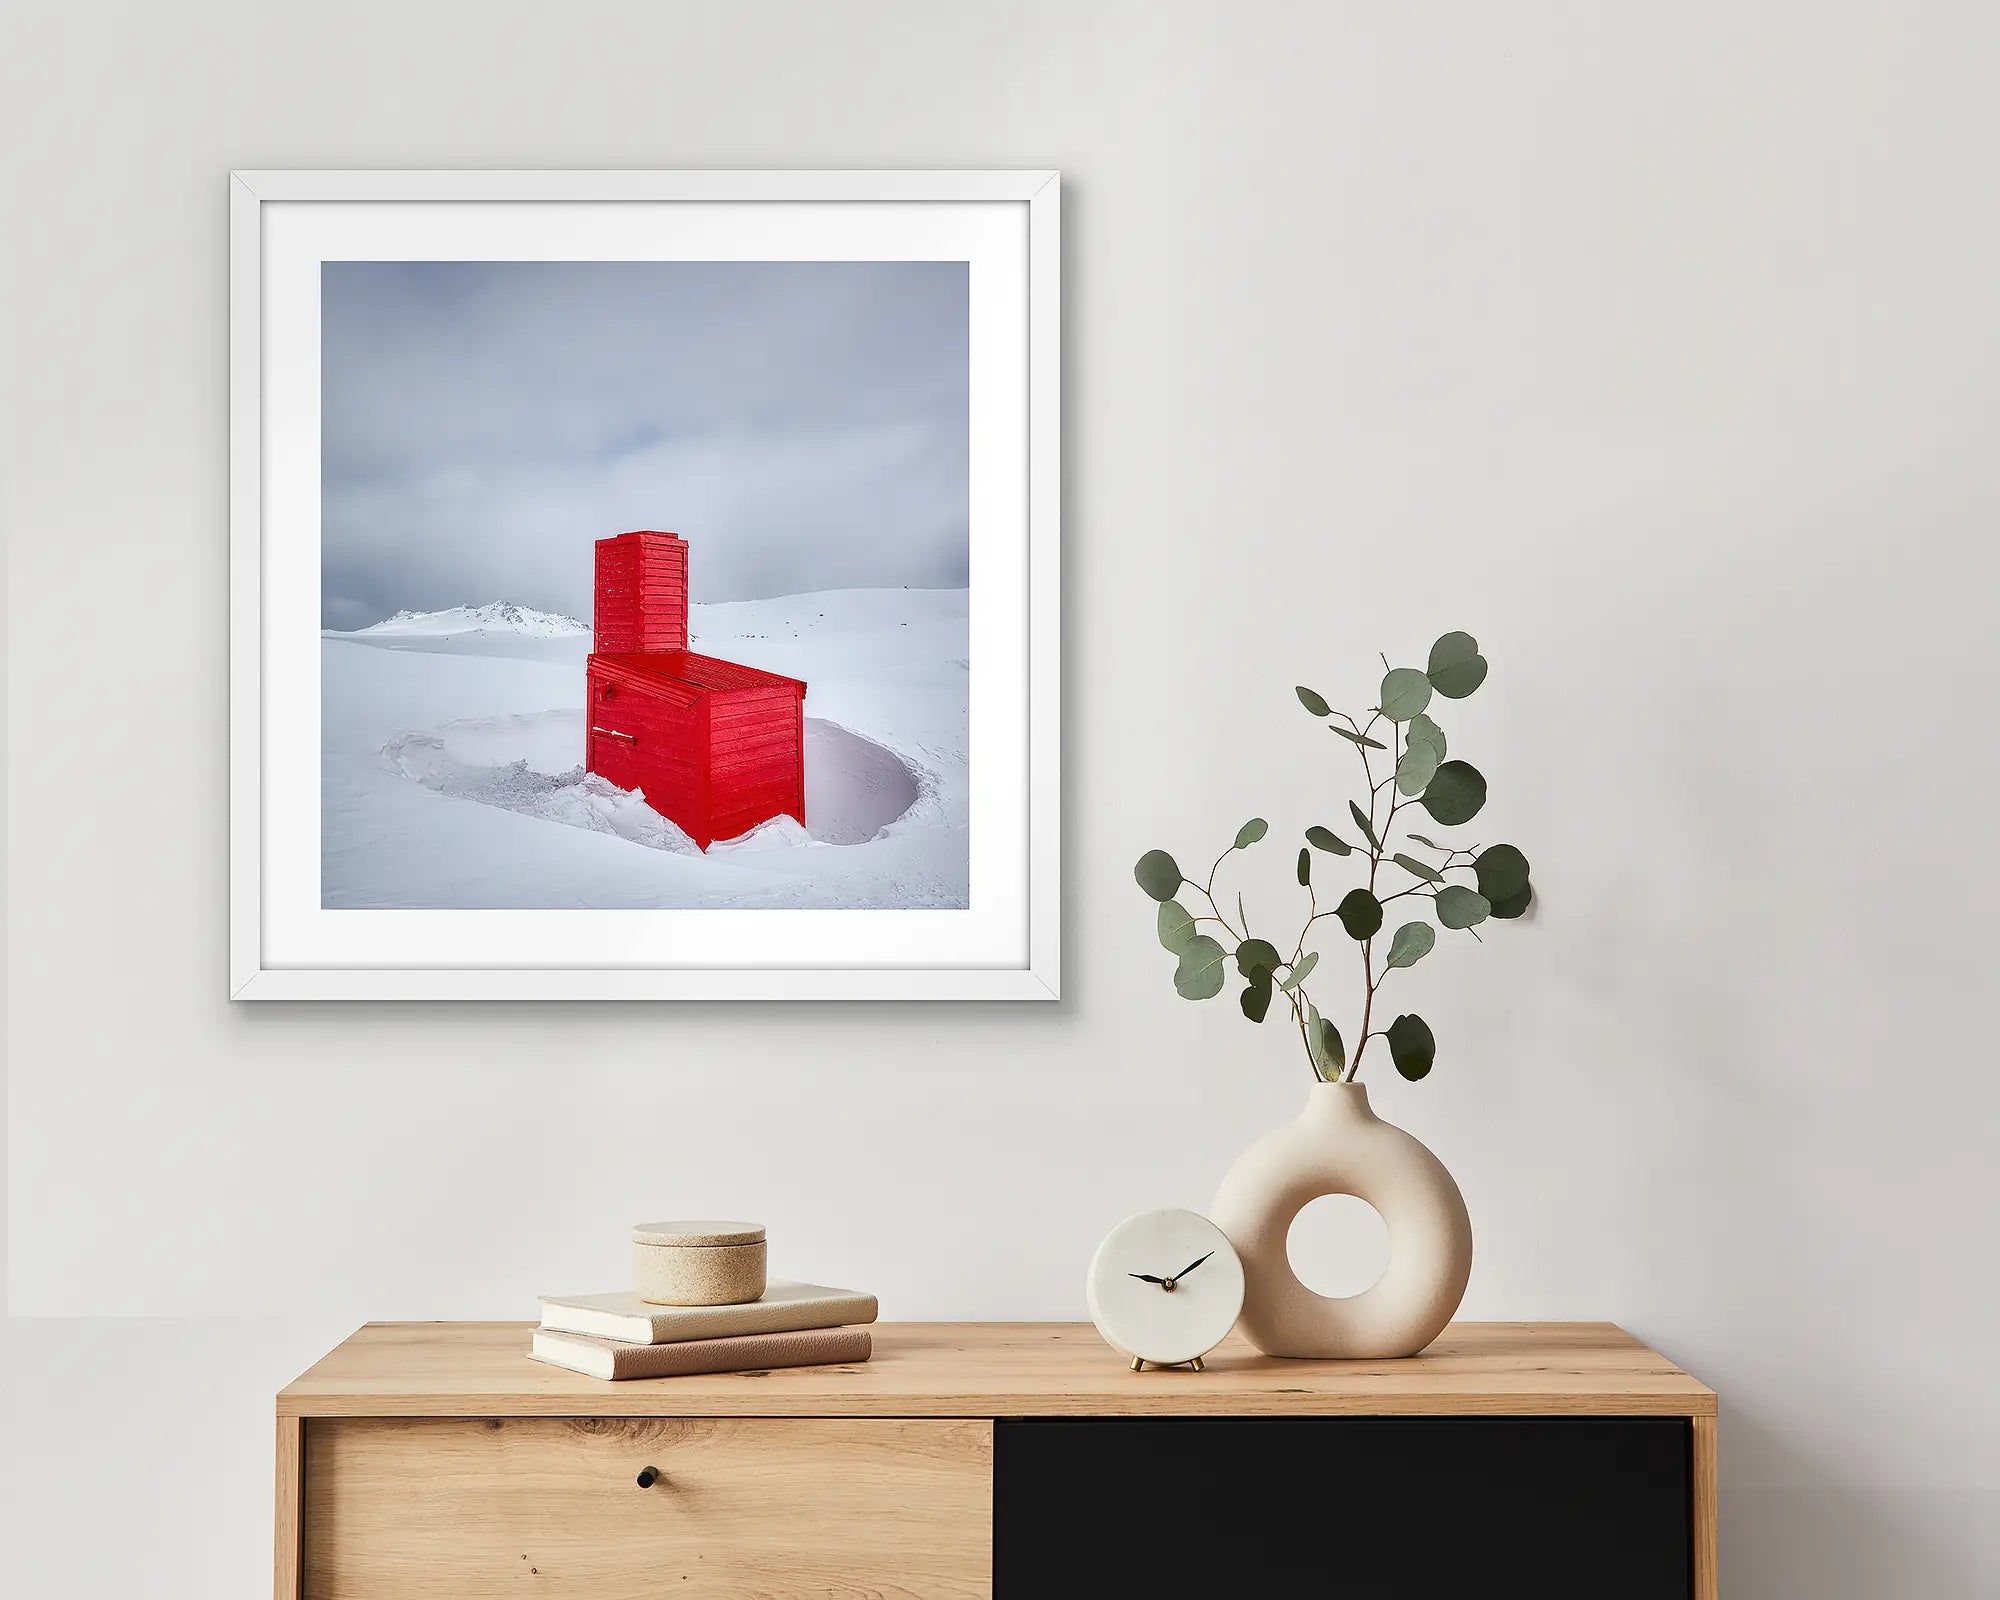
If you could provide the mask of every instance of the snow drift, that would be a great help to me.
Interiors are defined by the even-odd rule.
[[[399,615],[356,633],[325,633],[322,648],[322,904],[329,908],[962,908],[969,903],[966,591],[854,590],[691,608],[691,646],[807,680],[806,741],[807,829],[783,817],[701,854],[681,830],[630,793],[582,770],[584,674],[591,635],[575,620],[503,604]]]

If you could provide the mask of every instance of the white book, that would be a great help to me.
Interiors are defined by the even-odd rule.
[[[827,1328],[648,1345],[599,1339],[538,1328],[533,1337],[531,1355],[537,1360],[606,1380],[661,1378],[716,1373],[766,1372],[780,1368],[852,1364],[866,1361],[872,1352],[872,1336],[866,1328],[842,1326]]]
[[[828,1286],[771,1280],[762,1299],[740,1304],[713,1306],[668,1306],[646,1302],[630,1291],[590,1295],[540,1297],[542,1329],[579,1334],[637,1344],[657,1344],[743,1335],[789,1332],[875,1322],[879,1309],[876,1296]]]

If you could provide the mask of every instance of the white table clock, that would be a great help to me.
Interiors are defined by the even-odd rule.
[[[1237,1319],[1245,1293],[1242,1262],[1221,1230],[1204,1216],[1182,1209],[1163,1209],[1137,1214],[1116,1226],[1099,1246],[1088,1271],[1087,1298],[1091,1318],[1104,1339],[1130,1357],[1134,1372],[1148,1363],[1158,1366],[1189,1365],[1200,1372],[1203,1357],[1224,1339]]]

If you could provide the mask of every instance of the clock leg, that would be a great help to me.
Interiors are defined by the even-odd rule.
[[[1193,1358],[1190,1364],[1193,1371],[1199,1373],[1205,1370],[1202,1358],[1198,1356]]]
[[[1134,1372],[1139,1372],[1143,1370],[1144,1362],[1136,1356],[1131,1359],[1130,1370]]]

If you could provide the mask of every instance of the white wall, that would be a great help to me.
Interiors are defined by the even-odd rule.
[[[1966,5],[1489,6],[352,3],[35,4],[0,39],[9,706],[8,1029],[7,1575],[26,1592],[223,1596],[264,1592],[271,1390],[365,1317],[523,1316],[537,1290],[617,1281],[621,1225],[650,1213],[754,1213],[772,1225],[777,1269],[873,1286],[893,1317],[1072,1317],[1095,1238],[1132,1208],[1204,1201],[1235,1152],[1299,1101],[1305,1076],[1280,1030],[1174,1000],[1129,864],[1152,844],[1195,858],[1256,812],[1282,836],[1340,813],[1347,771],[1291,700],[1298,680],[1364,699],[1378,648],[1408,659],[1445,627],[1477,632],[1495,670],[1448,728],[1493,780],[1490,823],[1534,857],[1542,914],[1407,975],[1442,1044],[1432,1079],[1375,1092],[1460,1175],[1479,1229],[1468,1316],[1617,1318],[1722,1391],[1724,1567],[1731,1596],[1970,1597],[2000,1585],[1991,1142],[2000,1106],[1981,1010],[1994,951],[1992,651],[2000,418],[1995,13]],[[1067,179],[1067,989],[1060,1008],[230,1007],[224,1000],[225,184],[228,166],[1059,165]],[[129,1544],[93,1537],[113,1464],[146,1505]],[[1252,909],[1284,902],[1289,847],[1252,859]]]

